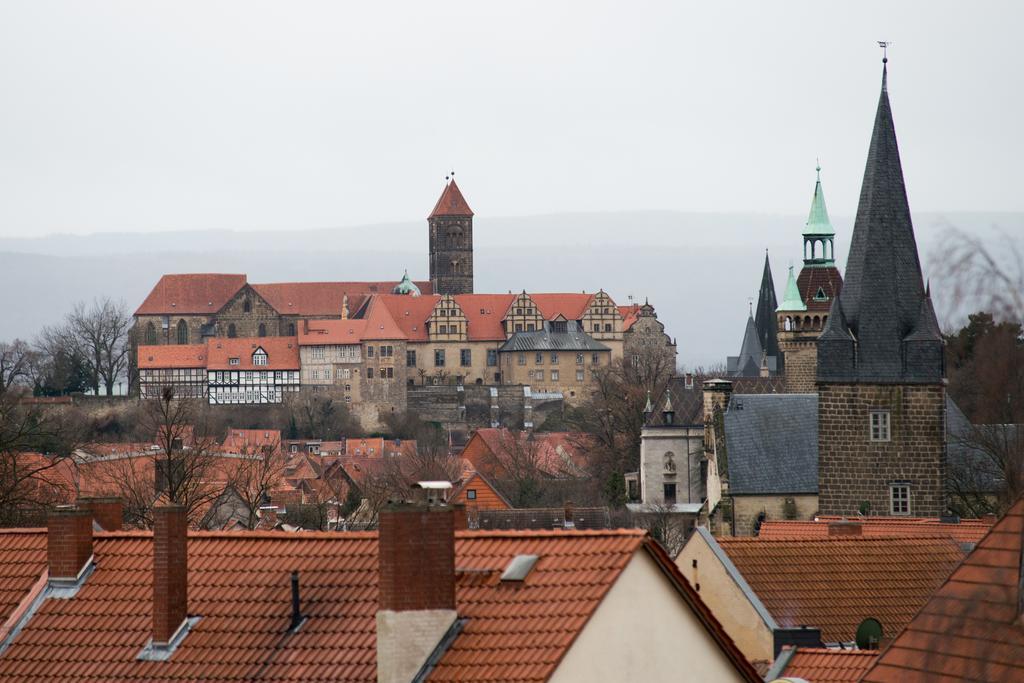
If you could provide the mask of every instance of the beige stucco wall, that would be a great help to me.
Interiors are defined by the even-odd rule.
[[[487,350],[496,350],[502,345],[502,341],[437,341],[424,342],[409,342],[406,349],[416,351],[416,365],[408,369],[408,376],[416,385],[429,384],[431,378],[440,374],[448,378],[463,377],[464,383],[471,384],[481,380],[482,384],[496,384],[495,374],[501,371],[500,365],[487,366]],[[434,350],[445,350],[445,366],[440,368],[435,366]],[[471,362],[470,366],[461,366],[461,353],[463,349],[470,350]],[[407,359],[403,357],[400,361],[404,364]]]
[[[733,496],[734,514],[735,523],[734,534],[740,536],[752,536],[755,522],[758,515],[763,511],[767,520],[781,520],[786,519],[784,507],[786,498],[792,498],[796,505],[796,514],[794,519],[803,520],[811,520],[818,511],[818,496],[814,494],[800,495],[742,496]]]
[[[700,595],[744,655],[752,662],[771,662],[773,657],[773,629],[767,624],[712,550],[705,538],[699,532],[692,535],[676,559],[681,572]]]
[[[553,683],[577,683],[581,681],[742,681],[739,673],[646,551],[640,550],[633,557],[550,678]]]
[[[533,392],[561,392],[568,403],[576,404],[588,397],[594,388],[594,374],[598,369],[607,367],[611,361],[611,351],[582,352],[583,362],[577,363],[577,351],[510,352],[506,351],[500,354],[500,365],[503,376],[503,384],[519,384],[531,386]],[[551,370],[558,371],[558,380],[551,380]],[[543,379],[537,379],[536,371],[543,371]],[[520,353],[525,357],[525,364],[519,364]],[[582,379],[578,379],[577,371],[583,371]],[[541,363],[537,362],[537,353],[540,353]],[[557,357],[557,362],[552,362],[553,357]]]
[[[377,683],[405,683],[413,679],[457,617],[455,610],[436,609],[403,611],[380,610],[376,614],[377,668]]]

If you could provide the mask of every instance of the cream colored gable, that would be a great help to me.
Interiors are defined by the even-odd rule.
[[[637,551],[556,669],[549,680],[555,683],[578,683],[582,681],[641,681],[648,682],[671,681],[743,681],[742,676],[647,552],[641,549]]]

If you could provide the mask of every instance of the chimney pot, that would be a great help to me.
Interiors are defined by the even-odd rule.
[[[90,511],[69,505],[55,507],[48,515],[47,554],[49,579],[75,580],[92,556],[92,517]]]
[[[91,497],[78,499],[80,507],[90,512],[94,521],[105,531],[118,531],[123,529],[123,503],[121,499],[116,497]]]
[[[185,507],[178,505],[165,505],[154,508],[155,518],[153,536],[154,560],[153,591],[153,643],[161,645],[167,645],[187,618],[187,519]]]

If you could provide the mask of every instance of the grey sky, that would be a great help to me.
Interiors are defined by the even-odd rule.
[[[0,2],[0,236],[162,229],[322,227],[425,218],[451,166],[477,215],[502,216],[564,212],[645,209],[803,213],[809,203],[815,156],[821,156],[830,211],[849,216],[855,208],[881,73],[876,39],[892,39],[890,89],[913,210],[1020,210],[1024,53],[1020,46],[1021,3],[889,2],[882,3],[480,2],[341,3],[251,2]]]

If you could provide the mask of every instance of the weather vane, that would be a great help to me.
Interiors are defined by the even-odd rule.
[[[893,44],[893,41],[877,41],[879,46],[883,51],[883,63],[887,62],[887,48]]]

